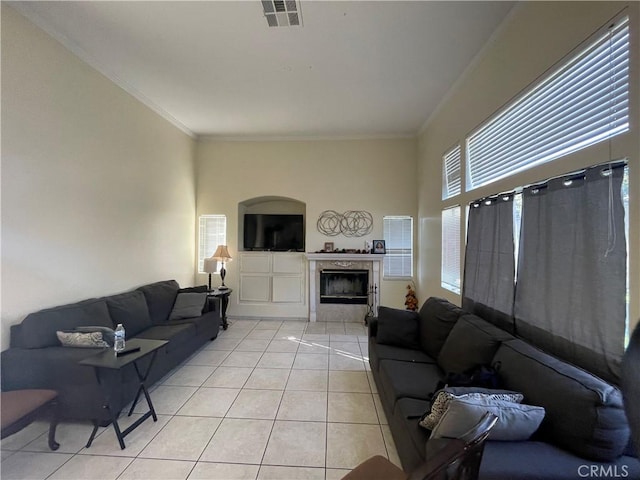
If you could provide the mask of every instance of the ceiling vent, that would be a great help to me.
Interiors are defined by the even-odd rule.
[[[301,15],[300,2],[296,0],[263,0],[261,1],[266,19],[269,27],[279,27],[302,26],[302,19]]]

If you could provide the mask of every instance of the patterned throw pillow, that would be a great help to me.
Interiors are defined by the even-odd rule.
[[[87,348],[108,347],[108,343],[103,340],[102,332],[93,332],[57,331],[56,334],[62,346],[67,347]]]
[[[477,400],[488,400],[503,401],[517,403],[521,403],[524,397],[521,393],[499,390],[494,393],[485,393],[473,392],[457,395],[444,389],[439,391],[432,405],[431,411],[424,415],[420,420],[419,425],[424,428],[431,430],[436,426],[447,409],[449,403],[452,399]]]

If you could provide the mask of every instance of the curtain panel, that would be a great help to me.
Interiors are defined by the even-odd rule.
[[[465,256],[463,291],[463,308],[513,333],[514,275],[515,271],[513,227],[513,194],[504,194],[499,196],[481,200],[471,203],[469,211],[467,242]]]
[[[607,380],[619,382],[620,363],[624,349],[626,310],[626,245],[624,211],[621,195],[624,168],[609,168],[600,166],[589,169],[582,176],[552,179],[544,185],[526,188],[523,192],[523,206],[514,312],[517,334],[549,352],[585,368]]]

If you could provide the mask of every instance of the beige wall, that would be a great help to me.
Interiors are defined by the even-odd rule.
[[[227,220],[228,244],[233,254],[238,251],[238,203],[261,196],[281,196],[306,203],[306,251],[321,250],[325,241],[333,241],[336,248],[363,248],[365,239],[383,239],[382,217],[386,215],[416,215],[416,172],[417,144],[415,139],[363,140],[273,141],[218,141],[214,139],[202,139],[196,146],[197,172],[197,214],[226,214]],[[317,231],[316,221],[323,210],[335,210],[341,213],[347,210],[366,210],[374,216],[373,232],[365,238],[327,237]],[[403,307],[406,281],[383,281],[381,296],[382,304]],[[225,284],[237,288],[238,262],[230,262]],[[230,315],[243,315],[243,310],[231,298]],[[205,275],[201,275],[198,281],[205,282]]]
[[[462,142],[466,135],[624,8],[628,3],[600,2],[527,2],[519,4],[485,50],[483,55],[427,125],[419,138],[419,242],[421,246],[419,254],[419,290],[421,297],[440,295],[459,303],[460,297],[440,287],[441,238],[440,217],[442,208],[457,203],[464,205],[475,199],[609,160],[609,146],[606,142],[581,151],[533,171],[526,172],[463,195],[454,201],[442,202],[441,194],[442,154],[458,142]],[[638,78],[638,3],[629,3],[629,12],[636,37],[631,41],[636,54],[632,55],[631,112],[631,131],[614,139],[611,143],[612,158],[628,157],[630,167],[630,238],[631,322],[640,317],[640,160],[639,156],[640,134],[638,109],[640,88]]]
[[[2,284],[1,292],[2,348],[8,347],[8,325],[21,321],[26,314],[41,308],[127,290],[148,282],[174,278],[182,284],[193,284],[193,275],[195,208],[193,140],[161,118],[83,62],[12,9],[2,4]]]

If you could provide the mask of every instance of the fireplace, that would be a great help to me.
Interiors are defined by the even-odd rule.
[[[320,304],[357,304],[366,305],[368,301],[369,271],[367,270],[352,269],[348,270],[342,269],[323,269],[320,273]]]

